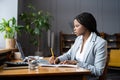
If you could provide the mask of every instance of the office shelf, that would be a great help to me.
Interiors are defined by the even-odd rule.
[[[100,33],[101,37],[103,37],[106,41],[107,39],[108,44],[107,45],[108,50],[110,51],[112,49],[120,49],[120,33],[111,34],[107,34],[103,32]]]
[[[60,53],[62,54],[66,52],[70,49],[73,44],[75,40],[76,36],[75,34],[66,34],[62,32],[60,32]]]
[[[60,32],[60,53],[62,54],[66,52],[70,49],[73,44],[75,40],[76,36],[75,34],[66,34],[62,32]],[[107,46],[109,52],[111,49],[120,49],[120,33],[111,34],[107,34],[107,33],[102,32],[101,31],[100,36],[105,39],[108,43]]]

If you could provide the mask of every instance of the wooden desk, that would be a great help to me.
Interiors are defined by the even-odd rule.
[[[18,52],[18,49],[16,48],[12,49],[0,49],[0,59],[2,55],[3,56],[4,56],[5,59],[5,55],[9,60],[13,59],[14,54],[12,53],[17,52]]]
[[[8,80],[6,79],[17,80],[15,79],[20,80],[83,80],[83,78],[85,75],[89,75],[90,73],[90,71],[85,69],[82,69],[82,68],[78,70],[75,68],[59,67],[39,67],[39,70],[37,71],[26,69],[21,69],[5,70],[0,70],[0,80]]]
[[[66,67],[43,67],[39,66],[39,70],[37,71],[26,69],[19,69],[5,70],[1,69],[0,72],[0,80],[8,80],[6,79],[17,80],[15,79],[20,80],[85,80],[83,79],[85,75],[89,75],[91,74],[90,71],[82,68],[79,69]],[[43,58],[46,60],[47,60],[50,58],[48,57]]]
[[[12,49],[0,49],[0,53],[11,51],[16,52],[19,50],[16,48]]]
[[[0,49],[0,68],[2,64],[3,65],[5,61],[11,61],[9,60],[13,59],[13,51],[17,50],[15,49]]]

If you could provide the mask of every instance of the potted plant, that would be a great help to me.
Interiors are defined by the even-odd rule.
[[[32,38],[31,39],[32,42],[37,48],[36,54],[40,54],[40,39],[43,31],[47,31],[46,32],[51,28],[50,19],[53,17],[47,12],[45,12],[41,10],[36,10],[36,8],[34,6],[30,5],[28,5],[27,8],[28,8],[30,12],[24,12],[20,14],[20,19],[24,22],[27,33],[28,32]]]
[[[4,32],[4,37],[6,40],[6,48],[9,49],[15,48],[15,42],[16,44],[15,40],[15,36],[17,32],[18,34],[21,28],[22,30],[22,26],[17,25],[16,19],[14,17],[10,18],[12,19],[6,20],[3,18],[2,17],[2,22],[0,24],[0,32]]]

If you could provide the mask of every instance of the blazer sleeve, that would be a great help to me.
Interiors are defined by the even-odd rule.
[[[72,46],[67,52],[62,55],[58,57],[60,61],[69,60],[73,60],[74,59],[73,56],[75,54],[75,50],[78,43],[81,37],[77,37],[75,40],[74,44]]]

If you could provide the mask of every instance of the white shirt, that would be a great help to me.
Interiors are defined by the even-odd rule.
[[[84,44],[82,52],[81,53],[81,48],[82,44],[81,44],[79,49],[78,50],[76,54],[76,60],[81,61],[83,61],[84,57],[84,54],[88,47],[87,47],[90,40],[91,40],[93,33],[91,31],[91,33],[87,40],[86,39],[86,43]],[[83,37],[82,36],[82,38],[83,38]]]

